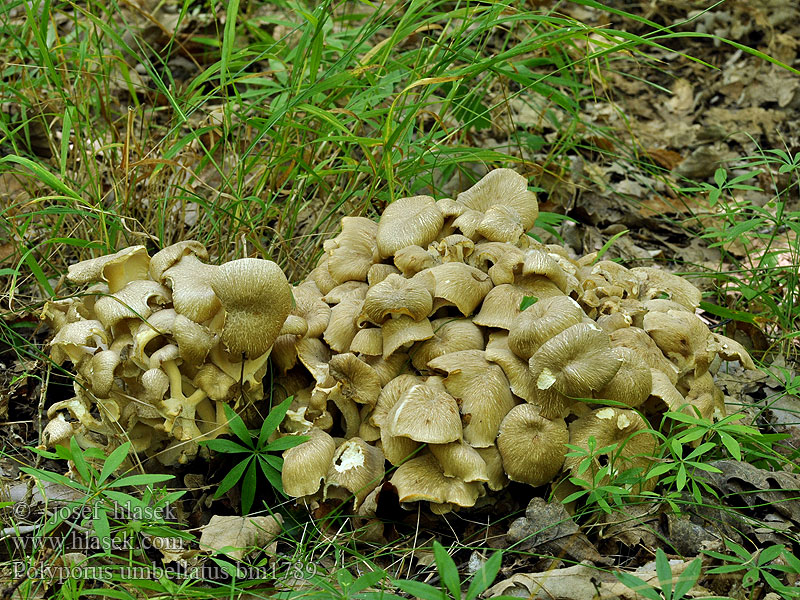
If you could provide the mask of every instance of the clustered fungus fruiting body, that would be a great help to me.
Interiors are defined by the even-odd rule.
[[[711,376],[722,360],[737,360],[748,369],[755,366],[739,343],[710,331],[695,313],[702,295],[691,283],[654,267],[627,268],[592,254],[575,259],[562,246],[541,244],[528,235],[539,213],[536,197],[523,177],[508,169],[494,170],[454,200],[417,196],[389,203],[378,223],[362,217],[344,217],[341,234],[325,242],[323,255],[305,280],[291,290],[273,262],[246,259],[212,267],[203,248],[195,242],[181,242],[149,258],[141,246],[75,265],[68,275],[73,282],[91,284],[83,298],[49,303],[44,314],[57,333],[51,346],[55,362],[72,361],[78,373],[75,399],[51,406],[48,429],[54,440],[76,435],[85,446],[127,432],[137,452],[160,452],[164,462],[186,461],[197,452],[196,442],[224,432],[222,405],[235,397],[240,385],[257,397],[270,351],[276,374],[273,399],[294,397],[279,432],[283,435],[308,435],[310,439],[284,452],[283,488],[296,498],[353,498],[358,514],[368,515],[386,478],[396,489],[401,503],[427,501],[436,514],[474,505],[479,498],[514,481],[539,487],[579,468],[580,460],[567,456],[567,445],[613,449],[614,472],[637,466],[646,472],[657,445],[647,420],[669,411],[696,411],[709,420],[725,415],[724,398]]]
[[[523,177],[508,169],[494,170],[454,200],[418,196],[400,199],[388,205],[377,224],[365,218],[344,218],[340,235],[325,243],[322,259],[295,291],[297,302],[292,314],[310,322],[306,334],[279,336],[273,356],[283,394],[295,396],[282,431],[311,434],[310,440],[284,453],[284,489],[295,498],[355,497],[355,509],[363,515],[386,478],[395,486],[401,503],[427,501],[436,514],[474,505],[479,498],[514,481],[540,487],[564,473],[577,472],[580,460],[566,457],[568,445],[614,449],[612,473],[638,466],[646,472],[657,446],[646,419],[669,410],[695,411],[710,419],[724,415],[724,401],[710,374],[722,360],[737,360],[752,369],[748,354],[737,342],[711,332],[695,313],[702,297],[696,287],[681,278],[655,268],[629,268],[591,255],[575,259],[561,246],[540,244],[528,235],[538,214],[537,200]],[[522,311],[526,296],[537,300]],[[594,456],[598,469],[605,459]]]
[[[112,448],[130,440],[134,452],[156,457],[165,465],[187,462],[198,454],[198,442],[228,432],[224,406],[244,399],[263,400],[262,382],[272,346],[284,327],[292,333],[308,331],[288,316],[292,306],[292,289],[279,267],[271,261],[246,258],[216,266],[205,263],[209,254],[200,243],[187,240],[162,249],[151,258],[143,246],[128,247],[116,253],[71,265],[67,277],[73,283],[90,285],[83,295],[47,303],[42,316],[56,333],[51,343],[51,356],[58,365],[70,360],[75,370],[74,397],[51,405],[43,440],[47,445],[64,444],[73,436],[82,447]]]

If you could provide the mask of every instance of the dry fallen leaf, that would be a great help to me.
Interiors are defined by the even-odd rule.
[[[261,548],[267,545],[279,535],[282,529],[282,519],[280,515],[265,517],[220,516],[214,515],[208,524],[201,528],[201,535],[199,543],[202,550],[210,550],[219,551],[226,549],[224,553],[231,558],[241,560],[252,548]]]

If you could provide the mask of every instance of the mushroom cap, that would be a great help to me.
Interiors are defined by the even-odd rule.
[[[436,238],[444,223],[444,217],[433,199],[428,196],[415,196],[396,200],[388,205],[381,216],[377,231],[377,245],[381,258],[387,258],[395,255],[398,250],[413,245],[424,247]]]
[[[523,250],[510,243],[482,241],[476,245],[467,262],[471,265],[489,274],[494,285],[509,284],[514,283],[515,275],[521,273],[521,269],[525,256]]]
[[[398,274],[400,273],[399,269],[392,265],[381,263],[375,263],[370,268],[367,274],[367,282],[370,287],[382,281],[391,274]]]
[[[486,464],[480,454],[471,446],[462,440],[445,444],[430,444],[429,449],[439,463],[445,476],[458,478],[465,482],[480,481],[485,483],[489,480]]]
[[[312,279],[307,281],[293,288],[293,294],[295,302],[295,306],[292,313],[305,319],[307,324],[306,336],[318,338],[322,336],[328,325],[331,313],[331,309],[323,299],[323,295],[316,286]]]
[[[397,269],[406,277],[411,277],[417,273],[430,268],[440,263],[435,257],[420,246],[416,245],[410,245],[399,249],[394,255],[394,263]]]
[[[99,297],[95,303],[94,311],[97,317],[103,324],[106,329],[110,329],[124,319],[130,318],[147,319],[157,308],[165,305],[172,300],[170,290],[155,281],[147,279],[130,281],[123,288],[112,294]]]
[[[219,275],[219,267],[205,264],[192,254],[183,257],[179,261],[163,272],[162,278],[172,290],[173,305],[176,312],[180,313],[197,322],[204,322],[214,316],[219,310],[221,305],[212,285],[212,279]]]
[[[412,317],[401,315],[387,320],[382,326],[383,350],[383,357],[385,360],[399,349],[415,342],[426,340],[432,338],[434,334],[430,321],[427,317],[416,322]]]
[[[370,356],[381,356],[383,353],[383,334],[381,328],[366,328],[358,331],[351,342],[350,348],[350,352]]]
[[[426,370],[429,361],[442,355],[463,350],[482,350],[484,346],[483,332],[469,319],[445,317],[433,320],[431,324],[434,334],[431,338],[423,341],[415,345],[411,352],[413,367],[419,371]]]
[[[198,370],[193,380],[194,385],[205,392],[212,401],[219,402],[226,402],[231,400],[238,386],[238,381],[231,377],[212,363],[204,363]]]
[[[652,369],[658,370],[665,374],[674,385],[678,379],[678,368],[666,358],[651,337],[641,328],[634,326],[615,330],[610,335],[611,344],[615,347],[625,347],[634,350],[639,358]]]
[[[586,318],[579,305],[569,296],[562,295],[557,297],[541,299],[513,318],[509,331],[508,347],[520,358],[527,360],[546,342],[569,327],[580,323]]]
[[[67,279],[76,284],[82,284],[100,281],[108,283],[109,293],[113,294],[120,290],[131,281],[147,279],[150,259],[144,246],[139,245],[125,248],[115,253],[79,262],[68,267]]]
[[[218,336],[206,327],[197,323],[183,315],[177,314],[172,325],[172,334],[179,348],[182,358],[188,363],[195,365],[200,365],[204,363],[209,352],[218,342]]]
[[[188,240],[175,243],[166,247],[156,253],[151,259],[149,265],[149,274],[151,279],[156,282],[163,283],[163,273],[178,262],[185,256],[192,255],[196,257],[201,261],[208,261],[208,253],[205,247],[199,242],[192,240]]]
[[[282,271],[274,262],[261,259],[245,258],[228,262],[220,266],[211,279],[211,286],[225,309],[225,321],[222,333],[222,341],[232,353],[244,353],[252,357],[263,355],[271,348],[292,308],[292,296],[291,287]]]
[[[716,344],[715,348],[720,357],[724,360],[729,361],[736,360],[746,369],[754,370],[756,367],[746,348],[740,343],[733,339],[720,334],[712,333],[712,337]]]
[[[486,175],[469,189],[457,195],[456,201],[470,209],[485,213],[492,207],[498,204],[515,210],[522,225],[523,230],[527,231],[533,226],[538,214],[538,205],[535,193],[528,190],[526,179],[511,169],[495,169]]]
[[[590,397],[592,390],[600,389],[614,377],[622,361],[610,351],[610,343],[609,336],[592,322],[572,325],[543,344],[529,360],[529,365],[536,380],[538,389],[547,390],[551,388],[568,397]]]
[[[462,263],[451,262],[438,265],[429,269],[427,273],[433,276],[435,282],[434,297],[438,302],[434,305],[434,309],[445,304],[453,304],[465,316],[471,315],[493,286],[490,277],[478,269]]]
[[[541,275],[547,278],[555,284],[565,295],[568,291],[567,275],[556,260],[555,261],[545,249],[534,248],[526,251],[522,271],[522,275]]]
[[[419,321],[429,315],[432,309],[433,299],[429,290],[419,280],[407,279],[398,274],[390,274],[382,281],[370,287],[364,300],[363,315],[373,323],[378,325],[383,323],[389,317],[395,315],[406,315],[415,321]]]
[[[497,446],[502,457],[505,472],[511,480],[538,486],[546,484],[554,478],[564,463],[569,435],[565,421],[560,418],[550,420],[541,416],[537,407],[530,404],[522,404],[514,407],[503,419],[497,439]]]
[[[60,365],[68,359],[76,366],[82,357],[94,354],[96,348],[107,349],[108,335],[101,322],[97,320],[82,320],[76,322],[66,323],[56,334],[50,344],[51,348],[51,356],[56,364]]]
[[[320,489],[321,483],[332,464],[336,448],[335,440],[327,433],[317,428],[313,428],[307,433],[310,439],[283,452],[283,466],[281,475],[284,491],[291,496],[298,497],[314,494]]]
[[[682,305],[693,312],[698,308],[702,298],[702,293],[693,285],[681,277],[656,268],[648,267],[636,267],[629,271],[639,282],[639,300],[646,300],[656,298],[663,294],[667,294],[670,299]]]
[[[691,312],[670,310],[666,312],[650,312],[645,315],[643,321],[643,328],[663,353],[673,364],[677,366],[681,375],[694,371],[695,375],[700,375],[708,370],[709,366],[715,355],[710,332],[702,320]]]
[[[475,324],[485,327],[497,328],[509,330],[515,317],[520,314],[520,305],[525,295],[524,291],[511,284],[501,284],[491,289],[483,300],[480,311],[472,319]]]
[[[621,359],[620,368],[610,381],[594,393],[595,398],[600,398],[620,402],[630,407],[636,407],[644,403],[649,396],[653,385],[650,366],[644,363],[635,351],[625,347],[613,347],[610,351]]]
[[[329,256],[325,253],[319,260],[316,267],[308,274],[308,279],[314,282],[316,286],[322,294],[326,294],[339,284],[331,275],[328,268],[328,264]]]
[[[347,440],[337,448],[326,474],[323,495],[327,498],[333,487],[343,488],[355,496],[354,509],[357,509],[369,493],[379,485],[384,475],[384,455],[380,449],[370,445],[361,438],[354,437]]]
[[[347,281],[337,285],[321,298],[327,303],[331,305],[335,305],[347,300],[356,300],[363,301],[368,290],[368,285],[362,281]]]
[[[486,211],[484,217],[479,224],[477,228],[477,233],[491,241],[508,242],[515,243],[526,232],[522,222],[522,217],[515,208],[505,205],[494,205]]]
[[[332,307],[328,324],[323,334],[323,338],[333,351],[338,352],[347,352],[358,330],[357,321],[363,309],[363,300],[352,298],[347,298]]]
[[[508,348],[508,334],[504,332],[492,332],[489,337],[489,341],[486,346],[485,357],[487,361],[497,364],[501,367],[509,382],[511,390],[515,395],[529,402],[535,402],[538,394],[535,380],[529,368],[527,361],[520,358]]]
[[[419,442],[444,444],[462,439],[462,426],[457,402],[441,384],[436,385],[429,381],[422,384],[417,384],[408,389],[387,414],[383,426],[389,435],[406,437]]]
[[[424,454],[406,461],[397,468],[389,481],[397,490],[400,503],[426,500],[438,504],[448,503],[464,507],[474,506],[475,502],[482,492],[482,484],[478,482],[466,483],[460,479],[445,476],[441,467],[435,456],[431,454]]]
[[[329,361],[330,374],[339,384],[339,393],[346,398],[360,404],[374,406],[381,391],[380,379],[373,368],[351,353],[333,355]]]
[[[474,247],[474,242],[465,236],[453,234],[444,237],[443,239],[433,242],[428,247],[428,253],[435,253],[441,257],[441,262],[465,262],[473,251]]]
[[[613,473],[621,473],[632,468],[640,469],[643,475],[652,463],[658,446],[656,437],[650,432],[647,422],[634,410],[606,407],[595,410],[569,424],[569,443],[588,450],[590,436],[595,439],[595,451],[611,445],[617,445],[611,452],[596,453],[593,459],[594,467],[590,472],[597,472],[601,467],[600,457],[605,456],[612,465]],[[578,456],[567,456],[564,467],[575,476],[584,457]],[[649,488],[656,482],[652,479],[642,483],[639,490]]]
[[[341,220],[342,232],[334,238],[325,242],[323,247],[329,256],[328,263],[328,270],[334,280],[340,283],[352,280],[364,281],[370,268],[377,258],[376,236],[378,227],[376,223],[370,219],[362,217],[345,217]]]
[[[471,445],[477,447],[486,447],[492,445],[496,439],[501,421],[516,403],[511,393],[509,383],[502,369],[497,365],[486,361],[485,351],[468,350],[443,355],[429,362],[428,367],[449,373],[443,384],[453,397],[461,401],[461,411],[466,424],[463,429],[464,439]]]
[[[121,358],[118,352],[109,349],[100,351],[91,357],[90,366],[91,375],[90,380],[91,389],[97,398],[108,398],[114,383],[115,371],[121,363]]]
[[[508,485],[509,481],[503,466],[502,457],[495,443],[494,445],[483,448],[476,448],[476,450],[483,460],[486,465],[487,473],[488,477],[487,486],[491,491],[498,491],[504,488]]]
[[[423,379],[417,375],[407,374],[402,374],[395,377],[383,386],[370,417],[370,422],[375,426],[382,429],[386,429],[386,419],[389,413],[397,402],[414,386],[424,383]]]

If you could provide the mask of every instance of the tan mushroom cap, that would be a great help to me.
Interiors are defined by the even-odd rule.
[[[567,275],[556,260],[553,259],[547,251],[543,249],[534,248],[526,251],[522,271],[522,275],[541,275],[549,279],[559,288],[562,293],[568,293]]]
[[[479,312],[473,319],[474,323],[483,327],[498,328],[509,330],[515,317],[520,314],[520,306],[525,295],[524,291],[511,284],[501,284],[491,289],[484,299]]]
[[[307,330],[306,335],[309,337],[321,337],[328,325],[331,313],[331,309],[322,299],[323,295],[316,286],[312,279],[305,282],[293,288],[293,295],[295,302],[295,306],[291,313],[305,318],[307,325]]]
[[[363,301],[366,296],[368,290],[368,286],[365,282],[359,281],[347,281],[338,285],[324,295],[322,299],[329,305],[335,305],[347,301],[356,300]]]
[[[382,281],[391,274],[398,274],[400,273],[399,269],[392,265],[381,263],[375,263],[370,268],[367,274],[367,282],[369,286],[373,286]]]
[[[406,437],[396,436],[390,434],[386,428],[380,428],[380,446],[386,458],[392,465],[397,466],[401,464],[415,454],[420,447],[421,443]]]
[[[508,242],[515,243],[525,232],[521,216],[515,208],[504,205],[496,205],[491,207],[485,212],[484,217],[479,224],[477,228],[477,233],[491,241]]]
[[[676,383],[678,379],[678,368],[666,358],[651,337],[641,328],[632,326],[615,330],[610,335],[612,346],[617,347],[625,347],[634,350],[639,358],[652,369],[658,370],[666,375],[671,383]]]
[[[182,315],[177,314],[172,324],[172,334],[179,348],[182,358],[188,363],[195,365],[203,364],[210,351],[218,342],[218,336],[205,326],[201,325]]]
[[[656,268],[648,267],[637,267],[630,270],[630,274],[637,278],[639,282],[639,300],[653,299],[665,294],[672,300],[682,305],[693,312],[698,308],[702,298],[701,292],[693,285],[681,277]]]
[[[147,319],[156,310],[172,301],[170,290],[160,284],[150,280],[136,280],[130,282],[113,294],[99,297],[95,303],[94,311],[97,317],[103,324],[106,329],[111,329],[121,321],[130,318]]]
[[[644,403],[649,396],[653,385],[651,369],[638,355],[634,350],[622,347],[612,347],[611,352],[621,359],[620,368],[611,380],[600,389],[595,392],[594,397],[620,402],[630,407],[636,407]]]
[[[326,499],[335,491],[331,488],[340,488],[355,496],[353,509],[357,509],[369,493],[379,485],[384,475],[384,455],[380,449],[367,443],[358,437],[353,437],[338,447],[326,474],[323,494]]]
[[[147,279],[150,259],[144,246],[132,246],[121,250],[116,253],[87,260],[68,266],[67,278],[76,285],[101,281],[108,283],[109,293],[116,293],[131,281]]]
[[[508,334],[504,332],[494,332],[489,335],[489,340],[486,346],[485,355],[486,360],[499,365],[509,381],[511,391],[517,396],[528,402],[535,402],[538,394],[535,380],[528,366],[528,362],[520,358],[511,351],[508,346]]]
[[[610,337],[593,322],[572,325],[543,344],[529,360],[529,365],[537,383],[537,388],[541,390],[553,389],[569,397],[590,397],[592,390],[600,389],[614,377],[622,361],[610,351]]]
[[[316,267],[308,274],[308,279],[314,282],[316,286],[322,294],[326,294],[338,285],[338,283],[331,275],[328,269],[328,264],[329,256],[325,253],[319,260]]]
[[[283,487],[286,493],[294,497],[308,496],[316,493],[320,488],[323,480],[332,464],[334,455],[336,451],[336,444],[330,435],[320,429],[314,428],[308,432],[309,439],[295,447],[287,449],[283,454],[283,466],[281,474]]]
[[[518,315],[512,320],[509,332],[508,347],[518,356],[523,359],[528,360],[543,344],[569,327],[580,323],[586,318],[579,305],[572,298],[563,295],[557,297],[541,299]]]
[[[378,374],[383,386],[405,370],[408,360],[408,353],[397,351],[387,358],[380,356],[365,356],[361,358],[368,364],[373,367]]]
[[[733,339],[720,334],[712,333],[712,337],[716,343],[715,348],[720,357],[724,360],[729,361],[736,360],[746,369],[752,370],[757,369],[746,348],[741,344]]]
[[[473,506],[482,492],[482,484],[478,482],[466,483],[458,478],[445,476],[442,469],[437,460],[432,454],[425,454],[409,460],[398,467],[389,482],[397,489],[400,502],[428,501],[439,504],[450,504],[463,507]]]
[[[440,263],[434,256],[419,246],[415,245],[411,245],[402,248],[397,251],[394,256],[394,263],[397,269],[406,277],[411,277],[415,274],[435,266]]]
[[[377,245],[381,258],[387,258],[393,256],[400,249],[414,245],[425,247],[436,238],[444,223],[444,218],[433,199],[428,196],[415,196],[396,200],[388,205],[381,216],[377,231]]]
[[[194,385],[205,392],[212,401],[219,402],[226,402],[231,400],[238,387],[238,381],[220,369],[212,363],[206,363],[199,368],[193,380]]]
[[[349,298],[339,303],[332,307],[328,324],[323,334],[323,338],[333,351],[338,352],[347,352],[358,330],[357,321],[363,309],[363,300],[353,298]]]
[[[342,232],[333,239],[325,241],[324,250],[329,254],[328,265],[328,270],[333,279],[339,283],[354,280],[362,281],[366,279],[368,271],[377,258],[376,236],[378,227],[374,221],[363,217],[345,217],[341,220]]]
[[[624,297],[631,297],[636,298],[639,294],[639,279],[624,266],[612,261],[602,260],[594,264],[591,268],[590,272],[594,275],[600,275],[608,282],[623,289],[624,291]]]
[[[511,169],[496,169],[490,172],[469,189],[457,195],[456,201],[470,209],[486,213],[492,206],[499,205],[514,209],[519,217],[523,230],[527,231],[533,226],[538,214],[538,205],[535,193],[528,190],[526,179]]]
[[[188,240],[175,243],[166,247],[156,253],[152,258],[149,264],[149,275],[152,280],[157,282],[164,283],[163,275],[166,270],[173,266],[184,257],[189,255],[193,255],[201,261],[208,261],[208,253],[205,247],[199,242],[192,240]]]
[[[364,300],[363,315],[373,323],[380,326],[388,318],[395,315],[405,315],[418,322],[429,315],[432,309],[433,299],[429,290],[419,280],[407,279],[397,273],[388,276],[381,282],[370,287]]]
[[[685,398],[689,406],[683,407],[683,412],[695,416],[699,415],[704,419],[710,422],[724,418],[726,414],[724,395],[722,391],[717,387],[713,377],[708,371],[696,377],[689,376],[684,384],[689,386]]]
[[[483,212],[476,210],[465,208],[461,215],[452,220],[452,229],[459,231],[466,237],[474,242],[479,241],[482,237],[478,230],[485,216]]]
[[[370,416],[370,422],[378,428],[385,429],[387,416],[397,402],[414,386],[424,383],[423,379],[417,375],[407,374],[402,374],[397,376],[384,385],[379,395],[373,410]]]
[[[663,353],[673,364],[677,366],[681,375],[693,371],[696,376],[706,372],[715,354],[709,343],[712,339],[709,330],[700,318],[689,312],[671,310],[665,313],[659,312],[652,312],[645,314],[643,322],[643,328]]]
[[[513,283],[517,274],[521,274],[521,270],[525,255],[522,249],[510,243],[484,241],[475,245],[474,251],[470,256],[467,263],[488,273],[494,285],[509,284]]]
[[[228,262],[218,267],[210,283],[225,310],[225,320],[221,338],[223,342],[232,353],[244,353],[252,357],[259,356],[267,352],[272,346],[292,308],[292,296],[291,287],[282,271],[274,262],[261,259],[246,258]]]
[[[492,445],[496,439],[501,421],[516,403],[511,393],[509,383],[502,369],[497,365],[487,361],[483,350],[467,350],[443,355],[429,362],[428,367],[448,373],[444,381],[445,388],[455,398],[461,401],[461,413],[464,417],[463,437],[471,445],[477,447],[486,447]]]
[[[413,367],[419,371],[425,371],[429,361],[442,355],[463,350],[483,350],[484,340],[482,331],[469,319],[445,317],[433,320],[431,324],[434,333],[433,337],[414,346],[411,352]]]
[[[594,467],[590,472],[597,472],[601,467],[600,457],[605,455],[612,468],[614,475],[635,468],[640,469],[640,475],[646,473],[652,463],[657,447],[657,440],[653,434],[649,432],[649,425],[634,410],[604,407],[576,420],[569,425],[569,443],[588,450],[590,437],[594,437],[596,450],[613,445],[617,445],[611,453],[595,454]],[[566,458],[564,467],[577,477],[577,471],[583,457],[573,456]],[[650,488],[656,482],[652,479],[643,482],[635,492]],[[586,479],[586,473],[581,477]]]
[[[381,356],[383,353],[383,331],[379,328],[366,328],[358,331],[351,342],[350,348],[350,352],[363,355],[372,356]]]
[[[462,426],[457,402],[440,383],[430,381],[412,386],[391,409],[385,419],[383,428],[392,436],[406,437],[419,442],[444,444],[462,439]]]
[[[119,354],[115,351],[110,349],[101,351],[92,356],[90,362],[90,381],[92,392],[99,398],[108,398],[114,383],[115,372],[122,362]]]
[[[387,359],[399,349],[419,341],[427,340],[433,337],[434,333],[430,322],[427,317],[417,321],[408,316],[402,315],[388,319],[382,326],[383,348],[383,358]]]
[[[434,310],[439,306],[450,304],[455,305],[464,316],[470,316],[479,305],[493,286],[490,277],[478,269],[462,263],[445,263],[432,268],[427,271],[433,276],[435,283],[434,297],[437,301],[434,305]]]
[[[462,440],[445,444],[430,444],[429,449],[438,461],[445,476],[458,478],[465,482],[480,481],[485,483],[489,480],[486,464],[480,454],[471,446]]]
[[[428,248],[428,252],[437,254],[440,258],[441,262],[465,262],[474,250],[474,242],[465,236],[456,234],[452,234],[430,244]]]
[[[339,393],[346,398],[360,404],[374,406],[381,391],[380,379],[373,368],[351,353],[333,355],[329,361],[330,374],[339,384]]]
[[[511,480],[535,486],[543,485],[551,481],[560,470],[566,455],[566,444],[569,440],[569,435],[565,421],[559,418],[551,420],[542,417],[537,407],[530,404],[524,404],[513,407],[502,421],[497,439],[497,446],[502,457],[505,472]]]
[[[164,271],[162,278],[171,289],[174,309],[178,312],[197,322],[203,322],[212,318],[219,310],[221,306],[219,299],[215,293],[211,283],[213,278],[217,277],[219,267],[205,264],[192,254],[185,256],[172,266]]]
[[[498,491],[504,488],[508,485],[509,481],[504,469],[501,455],[496,444],[485,448],[476,448],[476,450],[483,460],[486,465],[487,473],[488,477],[487,486],[491,491]]]
[[[101,322],[97,320],[84,320],[71,323],[66,323],[56,334],[50,344],[51,348],[51,356],[58,366],[69,359],[75,365],[85,356],[91,356],[97,348],[107,349],[108,335]]]

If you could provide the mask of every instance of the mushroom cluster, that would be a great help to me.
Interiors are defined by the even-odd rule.
[[[165,466],[187,462],[198,454],[198,442],[228,432],[223,404],[263,399],[262,383],[272,345],[280,333],[306,334],[303,320],[288,316],[292,306],[291,287],[279,267],[271,261],[250,258],[235,260],[218,266],[207,264],[208,253],[200,242],[187,241],[168,246],[150,258],[144,246],[128,247],[116,253],[71,265],[67,277],[73,283],[90,285],[82,295],[47,303],[42,316],[56,333],[51,343],[51,358],[59,365],[69,360],[75,369],[74,397],[49,406],[43,441],[48,445],[62,444],[74,437],[81,447],[100,447],[108,450],[130,440],[133,451],[158,458]]]
[[[402,503],[427,501],[436,513],[474,505],[481,495],[503,488],[510,480],[538,486],[578,467],[580,459],[566,457],[567,443],[589,449],[591,437],[597,449],[612,447],[613,457],[595,453],[594,461],[613,461],[615,471],[648,466],[657,446],[647,419],[669,410],[686,410],[712,420],[724,414],[724,400],[711,375],[722,360],[737,360],[750,369],[754,366],[741,344],[710,331],[695,313],[702,297],[698,289],[681,278],[655,268],[629,268],[591,255],[575,259],[561,246],[540,244],[528,235],[539,213],[536,198],[523,177],[508,169],[494,170],[454,200],[418,196],[399,199],[388,205],[377,224],[368,218],[344,217],[341,234],[325,242],[323,257],[305,280],[295,287],[293,315],[306,321],[305,332],[287,332],[276,339],[272,355],[283,394],[294,398],[281,430],[286,434],[305,433],[310,439],[284,453],[283,486],[290,496],[354,497],[355,510],[371,505],[391,463],[390,478]]]

